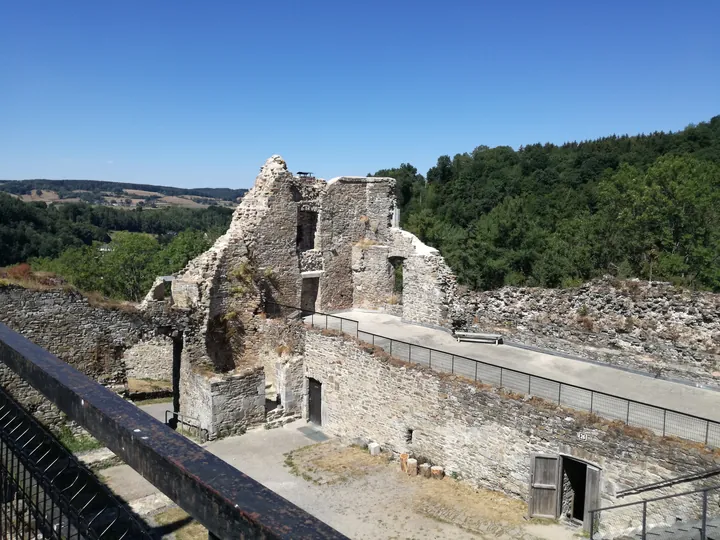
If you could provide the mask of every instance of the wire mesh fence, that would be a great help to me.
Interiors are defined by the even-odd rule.
[[[478,360],[360,330],[358,322],[344,317],[299,309],[295,307],[271,304],[267,312],[285,316],[295,313],[304,317],[305,322],[316,328],[342,331],[364,342],[380,347],[393,356],[405,361],[425,366],[437,371],[456,374],[478,382],[505,389],[519,394],[538,397],[574,409],[591,413],[611,421],[619,421],[631,426],[647,429],[660,436],[673,436],[705,444],[712,447],[720,447],[720,423],[691,415],[631,400],[483,362]]]

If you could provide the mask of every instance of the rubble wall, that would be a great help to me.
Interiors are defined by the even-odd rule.
[[[561,409],[540,400],[519,399],[457,377],[444,375],[416,366],[390,360],[387,356],[347,338],[308,331],[305,347],[305,375],[322,382],[322,429],[342,438],[371,440],[396,453],[406,452],[445,467],[448,474],[454,473],[471,485],[497,490],[528,500],[531,453],[562,454],[594,464],[601,469],[601,506],[634,501],[633,496],[617,500],[614,494],[619,490],[719,466],[720,456],[696,445],[656,436],[646,431],[608,423],[576,411]],[[698,500],[673,499],[650,509],[649,523],[691,515],[697,510]],[[607,512],[603,515],[601,531],[618,532],[638,526],[641,515],[634,506],[626,511]],[[689,490],[688,484],[657,491],[656,496]]]
[[[117,391],[123,391],[128,377],[144,378],[165,377],[167,369],[172,370],[172,343],[170,339],[169,364],[166,347],[160,344],[164,339],[159,332],[173,326],[182,327],[185,321],[161,310],[156,312],[141,312],[131,306],[113,307],[94,305],[83,295],[75,291],[59,289],[38,290],[3,284],[0,288],[0,322],[57,356],[91,378]],[[0,382],[14,397],[47,426],[56,427],[65,423],[64,416],[44,397],[4,366],[0,364]]]
[[[506,339],[577,355],[592,360],[645,372],[660,377],[682,379],[709,386],[720,387],[720,294],[682,290],[668,284],[633,281],[618,281],[610,278],[594,281],[577,288],[553,289],[505,287],[499,290],[467,293],[460,298],[460,317],[456,325],[483,331],[496,331],[505,335]]]

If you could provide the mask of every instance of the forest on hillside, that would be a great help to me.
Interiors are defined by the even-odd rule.
[[[248,190],[244,188],[240,189],[220,188],[195,188],[191,189],[143,184],[92,180],[62,180],[31,179],[27,180],[0,180],[0,191],[17,195],[29,195],[34,190],[56,191],[61,199],[76,197],[82,192],[92,195],[105,194],[113,194],[119,197],[126,197],[126,190],[138,190],[156,193],[169,196],[193,196],[220,199],[234,202],[245,194]]]
[[[156,276],[171,274],[183,268],[187,262],[210,247],[216,238],[226,230],[230,222],[233,209],[215,206],[204,209],[193,209],[174,207],[152,210],[140,208],[129,210],[80,203],[74,204],[48,205],[43,202],[27,203],[0,192],[0,267],[9,266],[5,271],[0,268],[0,284],[7,280],[26,283],[36,278],[32,271],[54,274],[83,291],[96,291],[113,298],[137,301],[144,296]]]
[[[533,144],[519,148],[478,146],[472,152],[440,157],[424,177],[410,163],[377,171],[374,176],[394,176],[403,227],[440,250],[462,283],[473,289],[489,289],[507,285],[558,287],[575,285],[602,274],[668,281],[688,287],[720,291],[720,116],[672,134],[661,132],[637,136],[612,136],[591,141],[562,144]]]

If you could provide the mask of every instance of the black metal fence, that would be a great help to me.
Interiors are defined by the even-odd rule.
[[[319,539],[345,539],[341,534],[170,428],[0,323],[0,363],[33,387],[166,495],[208,530],[210,538]],[[54,444],[51,440],[36,436],[28,427],[28,421],[12,421],[13,413],[2,408],[0,423],[3,427],[0,451],[2,488],[0,510],[3,539],[75,538],[143,538],[141,529],[128,529],[128,534],[103,532],[99,524],[130,527],[132,523],[126,519],[112,522],[111,515],[120,508],[112,503],[97,515],[102,506],[97,491],[82,486],[91,481],[74,466],[72,460],[51,458],[45,447]],[[60,487],[57,483],[61,476],[65,479]]]
[[[0,538],[7,540],[31,538],[60,539],[86,539],[151,538],[150,533],[143,523],[96,478],[94,474],[78,462],[51,434],[0,388]]]
[[[351,319],[274,303],[267,303],[268,314],[302,315],[308,323],[317,328],[337,330],[351,335],[364,342],[380,347],[392,355],[402,360],[426,366],[436,371],[457,374],[479,382],[525,395],[538,397],[571,408],[587,412],[609,420],[620,421],[630,426],[648,429],[661,436],[673,436],[705,444],[712,447],[720,447],[720,423],[685,413],[651,405],[535,375],[491,364],[478,360],[360,330],[358,322]]]
[[[644,540],[648,538],[681,538],[691,540],[707,540],[718,537],[720,530],[720,523],[713,516],[716,512],[709,512],[713,507],[717,508],[720,486],[716,485],[674,494],[666,495],[618,505],[590,510],[590,539],[599,538],[598,531],[601,519],[605,522],[615,521],[628,527],[627,535]],[[670,509],[682,507],[685,514],[694,509],[694,516],[678,522]]]

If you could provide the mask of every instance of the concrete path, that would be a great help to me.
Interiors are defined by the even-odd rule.
[[[403,322],[397,317],[385,314],[351,311],[335,315],[357,321],[360,330],[474,359],[566,383],[709,419],[720,422],[720,393],[631,373],[613,368],[503,345],[481,344],[456,341],[449,333]],[[322,324],[316,315],[315,325]],[[355,328],[344,328],[349,332],[353,332]]]

